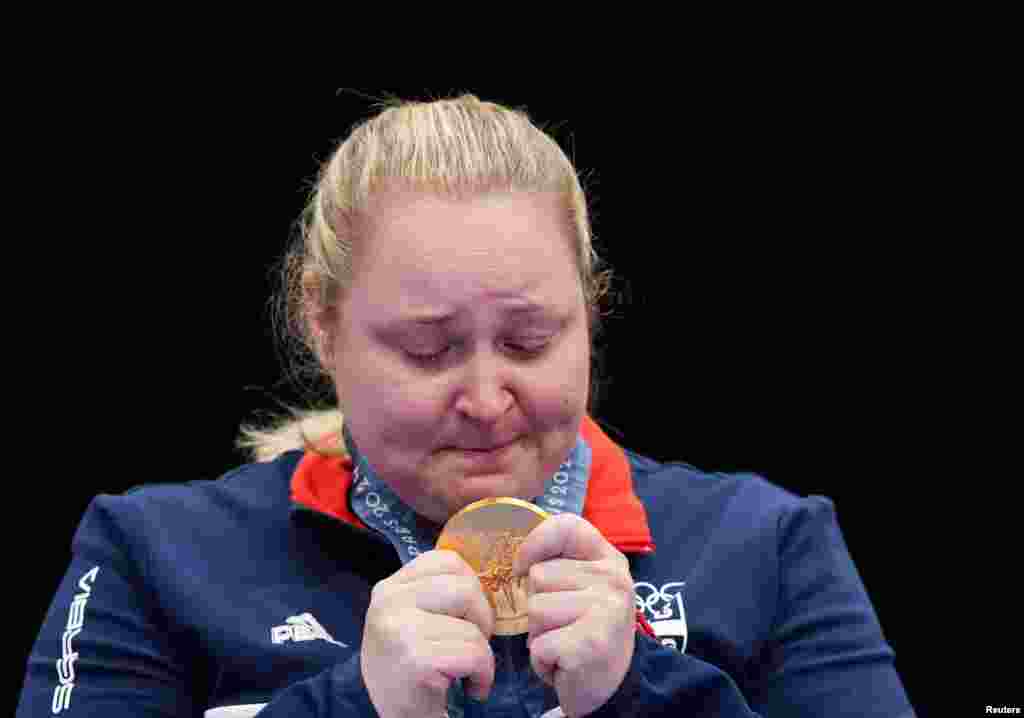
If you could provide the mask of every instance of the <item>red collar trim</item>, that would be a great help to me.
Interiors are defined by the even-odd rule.
[[[592,464],[582,516],[595,526],[616,548],[626,553],[652,553],[655,548],[650,532],[645,509],[633,489],[629,462],[623,449],[614,443],[587,414],[582,423],[582,433],[592,452]],[[367,528],[357,516],[350,511],[347,499],[352,480],[353,463],[349,457],[327,457],[308,450],[299,463],[291,481],[291,496],[293,502],[333,517],[360,528]],[[338,444],[339,434],[335,433],[321,438],[324,444]]]

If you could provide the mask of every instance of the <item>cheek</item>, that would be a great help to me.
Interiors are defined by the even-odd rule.
[[[574,414],[578,413],[586,405],[587,386],[585,380],[581,380],[575,375],[567,377],[563,376],[561,381],[539,381],[528,391],[528,395],[532,411],[547,424],[551,425],[560,424],[571,420]]]
[[[410,380],[408,376],[394,369],[386,359],[367,352],[361,355],[366,359],[352,363],[337,385],[339,405],[353,423],[375,428],[376,442],[393,445],[415,445],[421,442],[428,428],[435,428],[440,402],[428,386]]]
[[[543,404],[547,412],[553,414],[560,414],[567,417],[580,412],[586,405],[589,392],[590,368],[589,354],[585,345],[567,354],[556,364],[546,369],[538,378],[536,396]]]
[[[369,390],[363,409],[370,425],[378,427],[380,441],[393,446],[428,446],[436,441],[438,422],[440,418],[440,402],[429,397],[422,396],[412,388],[393,385],[380,388],[376,391]]]

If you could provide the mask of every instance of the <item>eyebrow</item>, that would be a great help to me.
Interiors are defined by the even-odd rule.
[[[424,325],[428,326],[448,323],[456,318],[456,313],[450,312],[442,314],[425,314],[400,317],[387,323],[391,326]],[[506,315],[524,316],[538,314],[553,314],[554,310],[548,307],[532,303],[521,305],[508,306],[503,308],[502,313]]]

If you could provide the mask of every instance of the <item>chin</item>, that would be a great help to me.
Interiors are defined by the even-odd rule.
[[[478,475],[464,477],[463,482],[456,501],[460,509],[476,501],[488,498],[507,497],[519,498],[525,501],[530,501],[544,492],[544,482],[534,486],[530,486],[510,475],[497,476],[493,475]]]

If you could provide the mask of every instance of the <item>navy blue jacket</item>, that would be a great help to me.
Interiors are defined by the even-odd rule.
[[[191,716],[252,715],[261,706],[260,717],[376,716],[360,674],[359,649],[372,586],[402,567],[393,545],[355,518],[347,501],[351,461],[292,450],[273,461],[245,464],[212,481],[149,485],[92,500],[72,541],[72,557],[29,658],[17,716]],[[583,515],[629,558],[638,605],[657,638],[638,630],[632,666],[618,691],[592,716],[859,717],[896,718],[913,714],[878,620],[840,531],[833,502],[822,496],[799,497],[753,474],[704,473],[683,462],[660,463],[619,447],[588,422],[595,460]],[[495,691],[476,715],[523,717],[560,715],[553,690],[539,706],[512,691]],[[491,639],[499,665],[530,671],[524,636]],[[252,706],[251,711],[214,710],[229,706]]]

